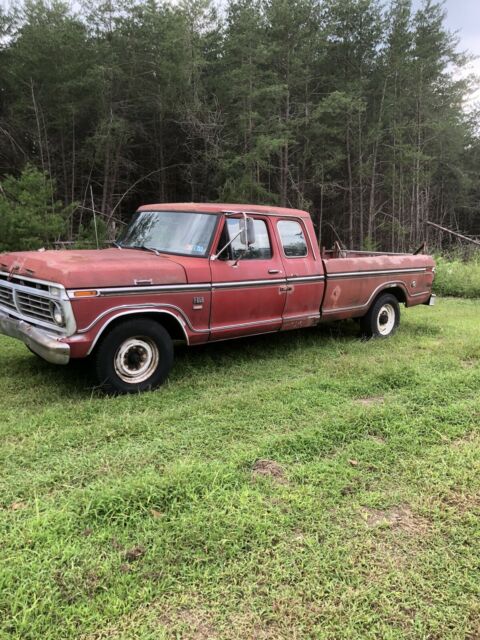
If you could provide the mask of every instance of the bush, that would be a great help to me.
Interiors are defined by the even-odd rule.
[[[0,184],[0,251],[25,250],[36,249],[48,246],[65,231],[67,219],[74,205],[64,207],[61,202],[54,200],[55,182],[45,174],[31,165],[27,165],[19,177],[7,176]]]
[[[480,298],[480,252],[476,252],[478,254],[468,261],[463,261],[460,259],[447,259],[441,256],[436,256],[436,276],[434,284],[434,291],[439,294],[445,296],[451,296],[469,298]]]

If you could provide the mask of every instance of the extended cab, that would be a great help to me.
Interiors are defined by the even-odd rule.
[[[116,393],[135,392],[155,388],[165,380],[174,362],[173,342],[181,340],[190,345],[317,325],[323,321],[358,318],[364,335],[385,337],[391,335],[399,325],[401,303],[408,307],[418,304],[433,304],[434,260],[428,255],[363,253],[341,250],[320,252],[311,218],[305,211],[268,206],[178,203],[142,206],[115,246],[104,250],[36,251],[0,254],[0,333],[22,340],[30,350],[51,363],[66,364],[72,359],[92,357],[99,385],[106,391]]]

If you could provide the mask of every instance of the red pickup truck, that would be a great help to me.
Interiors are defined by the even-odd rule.
[[[434,304],[432,289],[435,268],[433,259],[428,255],[366,253],[338,250],[320,252],[311,218],[306,211],[268,206],[178,203],[141,206],[119,241],[110,248],[99,250],[36,251],[0,254],[0,333],[22,340],[30,350],[51,363],[66,364],[72,359],[92,357],[99,385],[109,393],[137,392],[158,387],[166,378],[172,366],[174,341],[183,341],[190,345],[311,326],[326,321],[357,317],[364,335],[386,337],[394,332],[400,321],[399,305]]]

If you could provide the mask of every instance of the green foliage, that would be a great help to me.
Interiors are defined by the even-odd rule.
[[[96,248],[101,248],[106,243],[108,231],[106,222],[101,217],[97,215],[94,219],[93,216],[86,225],[80,224],[75,244],[75,248],[85,248],[89,249]]]
[[[111,638],[117,640],[217,639],[400,640],[476,638],[478,627],[478,590],[480,461],[480,363],[479,300],[441,299],[436,306],[404,310],[399,332],[390,340],[360,341],[355,323],[253,338],[179,351],[170,382],[158,392],[106,399],[92,390],[89,367],[53,367],[38,360],[20,342],[0,337],[0,467],[3,473],[0,485],[0,637],[21,640],[67,640]],[[256,461],[268,459],[281,466],[276,476],[251,473]]]
[[[435,292],[445,296],[451,296],[469,298],[480,298],[480,256],[474,256],[471,260],[452,259],[444,258],[441,256],[436,256],[436,275],[434,285]]]
[[[18,178],[7,176],[0,184],[0,251],[25,250],[47,247],[65,231],[67,218],[71,212],[74,205],[63,207],[61,202],[54,200],[55,184],[45,174],[31,166],[27,166]]]
[[[76,201],[91,207],[91,188],[97,212],[127,219],[140,203],[160,201],[238,200],[308,207],[322,232],[322,244],[328,245],[338,237],[353,248],[367,246],[398,251],[415,249],[426,237],[426,219],[480,236],[478,169],[480,154],[477,112],[463,109],[471,84],[462,71],[467,58],[459,53],[457,39],[446,30],[442,3],[425,0],[415,12],[408,0],[391,0],[385,6],[377,0],[228,0],[218,16],[213,0],[92,2],[80,14],[74,3],[28,0],[0,13],[0,176],[19,173],[27,162],[38,167],[55,181],[58,197],[65,203]],[[86,209],[79,207],[72,217],[65,240],[75,240],[85,226]],[[448,248],[448,237],[428,231],[429,244]]]

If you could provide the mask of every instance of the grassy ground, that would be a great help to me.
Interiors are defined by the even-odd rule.
[[[160,391],[137,397],[103,398],[90,391],[87,373],[44,365],[13,340],[0,339],[1,492],[0,638],[33,639],[254,639],[474,639],[480,637],[480,395],[480,301],[441,299],[435,308],[422,307],[404,311],[400,332],[390,341],[359,342],[354,323],[180,351],[170,383]]]
[[[436,276],[434,286],[435,293],[445,296],[454,296],[468,298],[480,298],[480,251],[477,251],[472,258],[467,261],[459,258],[444,258],[440,256],[436,257]]]

